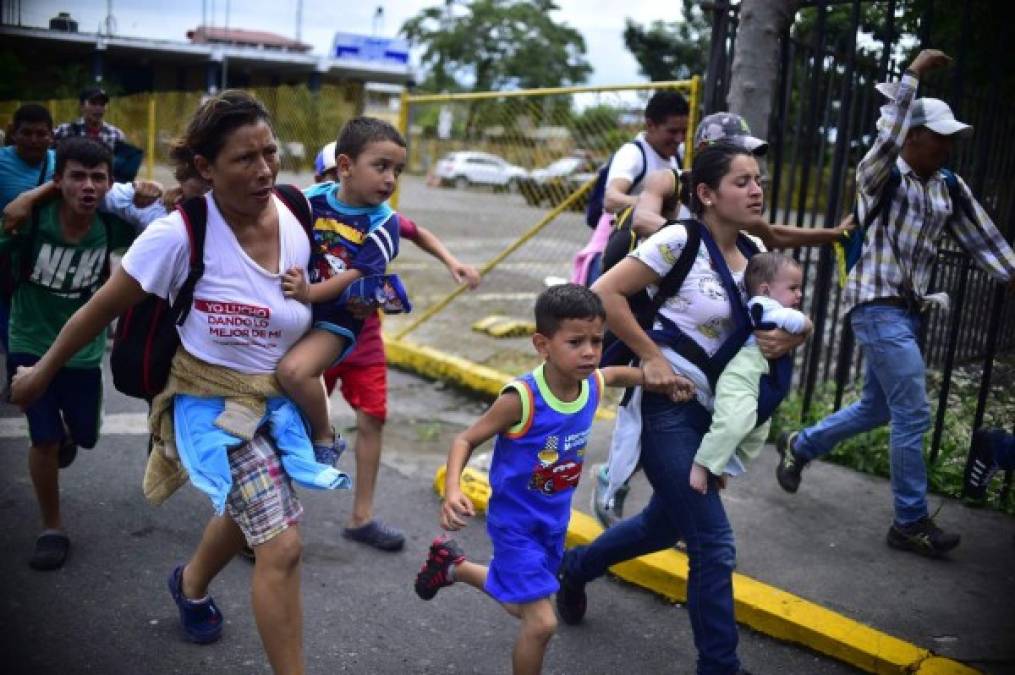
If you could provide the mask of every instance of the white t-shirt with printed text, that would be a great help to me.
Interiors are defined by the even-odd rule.
[[[178,328],[182,344],[190,354],[202,360],[247,374],[266,374],[274,372],[281,357],[311,326],[311,309],[309,305],[284,297],[281,285],[282,273],[294,266],[307,267],[310,253],[309,239],[298,220],[277,197],[273,197],[279,214],[280,259],[277,272],[270,272],[259,265],[244,252],[209,192],[207,196],[208,216],[204,254],[205,271],[195,288],[193,305],[183,325]],[[176,212],[149,225],[128,250],[122,261],[123,269],[148,292],[173,300],[189,273],[189,242],[181,214]]]

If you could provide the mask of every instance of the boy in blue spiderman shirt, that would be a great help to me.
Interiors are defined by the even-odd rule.
[[[605,311],[599,298],[591,290],[573,283],[548,288],[536,299],[535,314],[537,330],[532,343],[545,362],[530,373],[507,384],[494,404],[469,428],[456,438],[449,453],[441,525],[445,530],[459,530],[474,513],[472,502],[460,490],[460,476],[474,448],[496,435],[490,475],[491,494],[486,526],[493,545],[493,558],[488,567],[470,562],[454,539],[436,538],[415,581],[415,591],[424,601],[433,598],[440,589],[458,580],[486,592],[522,622],[512,655],[513,673],[539,673],[548,643],[555,631],[557,621],[550,598],[559,588],[556,573],[562,558],[573,493],[580,477],[587,441],[603,386],[644,386],[644,375],[640,368],[620,367],[597,368],[602,351]],[[676,400],[687,400],[693,393],[693,384],[680,377],[669,393]]]
[[[307,419],[318,460],[329,464],[336,460],[344,445],[330,424],[328,400],[321,376],[327,368],[338,362],[353,349],[364,319],[378,307],[368,302],[356,302],[350,296],[351,287],[370,281],[395,284],[402,307],[407,309],[408,301],[396,276],[380,277],[399,252],[399,228],[397,214],[386,203],[393,193],[406,161],[406,144],[400,133],[387,122],[369,117],[356,117],[346,123],[339,134],[336,149],[339,183],[329,182],[317,184],[306,191],[314,219],[314,233],[308,283],[303,269],[295,267],[285,272],[282,283],[285,295],[313,305],[313,328],[287,352],[279,364],[277,374],[281,386],[300,408]]]

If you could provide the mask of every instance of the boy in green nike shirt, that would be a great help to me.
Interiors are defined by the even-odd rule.
[[[10,349],[7,366],[10,377],[22,366],[31,366],[45,353],[71,315],[83,305],[109,274],[109,251],[128,246],[137,233],[123,221],[104,221],[95,213],[111,183],[112,155],[106,147],[90,138],[78,137],[65,140],[57,147],[54,179],[61,196],[37,209],[30,224],[13,233],[0,232],[0,254],[10,255],[17,286],[13,294],[10,322]],[[61,568],[69,551],[69,540],[63,529],[60,511],[58,469],[72,462],[78,446],[89,448],[97,443],[102,401],[101,361],[105,344],[105,333],[80,350],[56,376],[47,392],[25,411],[30,433],[29,469],[43,520],[43,531],[37,540],[29,565],[39,571]]]

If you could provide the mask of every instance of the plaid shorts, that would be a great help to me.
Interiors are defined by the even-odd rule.
[[[303,508],[293,490],[290,479],[284,470],[276,451],[269,438],[259,433],[252,441],[229,450],[229,462],[233,485],[227,497],[225,510],[227,515],[237,523],[250,546],[257,546],[270,540],[288,528],[297,524],[302,517]]]

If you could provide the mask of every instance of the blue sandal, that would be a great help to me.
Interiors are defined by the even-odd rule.
[[[68,538],[65,534],[57,532],[51,532],[40,535],[36,541],[34,550],[29,562],[29,566],[36,570],[43,571],[49,571],[58,569],[64,565],[69,552],[70,543]]]
[[[222,615],[210,595],[199,601],[194,601],[185,597],[182,590],[182,576],[184,565],[179,565],[171,573],[168,579],[169,590],[179,609],[181,625],[187,640],[199,644],[207,644],[218,640],[222,633]]]
[[[401,550],[404,546],[405,538],[401,532],[386,525],[380,521],[375,519],[358,528],[344,528],[343,536],[348,539],[371,546],[380,550],[393,552]]]

